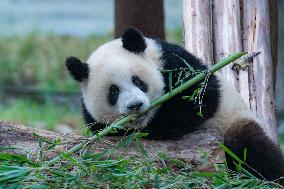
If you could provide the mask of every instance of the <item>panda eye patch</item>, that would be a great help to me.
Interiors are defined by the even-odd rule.
[[[110,104],[111,105],[115,105],[117,101],[119,96],[120,90],[118,86],[113,84],[114,85],[111,85],[109,89],[108,100]]]
[[[137,87],[144,92],[147,92],[148,90],[148,86],[137,76],[132,76],[132,83]]]

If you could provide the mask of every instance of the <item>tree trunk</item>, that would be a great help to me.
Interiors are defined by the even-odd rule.
[[[163,39],[165,38],[164,25],[164,15],[163,0],[154,0],[156,1],[150,0],[115,0],[115,38],[121,37],[121,36],[126,29],[130,27],[135,27],[142,31],[147,37],[158,38]]]
[[[209,66],[213,63],[213,58],[212,37],[210,9],[210,0],[199,1],[201,0],[195,0],[189,1],[185,0],[183,5],[184,23],[184,29],[185,33],[184,34],[185,48],[189,50],[198,57]]]
[[[218,62],[225,57],[237,51],[260,52],[253,60],[250,64],[248,69],[244,70],[234,71],[229,65],[221,70],[221,74],[232,83],[261,123],[265,132],[273,141],[277,141],[276,122],[275,116],[273,79],[275,72],[272,62],[272,57],[271,53],[275,47],[271,43],[271,37],[275,37],[275,34],[271,35],[270,30],[271,16],[269,15],[269,4],[267,0],[252,0],[248,1],[236,0],[207,0],[203,1],[193,0],[184,0],[184,14],[185,36],[185,47],[202,59],[205,63],[209,65],[214,62]],[[270,7],[275,7],[270,3]],[[211,63],[207,61],[213,59]],[[275,32],[275,25],[273,31]]]
[[[275,90],[276,77],[277,65],[278,45],[278,0],[269,0],[270,20],[270,29],[271,47],[271,51],[273,67],[273,80],[274,92]]]
[[[270,26],[269,8],[269,4],[267,0],[251,0],[249,1],[244,1],[244,20],[243,24],[244,32],[244,38],[243,42],[244,46],[244,50],[250,52],[261,52],[253,61],[248,70],[249,74],[249,95],[250,107],[262,123],[264,129],[269,136],[275,141],[277,141],[276,123],[275,112],[274,92],[273,81],[273,67],[271,51]]]
[[[182,160],[196,166],[197,170],[215,170],[211,167],[213,163],[219,163],[223,162],[223,153],[219,146],[221,139],[219,132],[212,128],[209,129],[202,129],[195,132],[191,133],[186,137],[177,141],[168,140],[164,141],[141,140],[147,150],[156,156],[159,152],[163,152],[169,155],[170,157]],[[64,151],[84,140],[88,140],[85,137],[77,135],[62,135],[54,132],[41,130],[27,127],[9,122],[0,121],[0,145],[1,153],[7,152],[8,153],[27,155],[33,158],[36,158],[39,152],[38,145],[38,137],[33,134],[35,133],[50,141],[60,137],[61,143],[54,150],[43,153],[45,159],[50,159],[56,156],[59,152]],[[121,137],[104,137],[104,139],[88,145],[88,147],[91,152],[97,153],[112,147],[121,140]],[[121,148],[120,152],[126,156],[132,156],[138,153],[136,150],[135,145],[131,145],[126,148]],[[212,164],[204,166],[201,161],[204,154],[208,154],[208,161]]]

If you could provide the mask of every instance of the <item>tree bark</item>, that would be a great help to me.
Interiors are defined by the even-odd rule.
[[[271,22],[273,15],[269,15],[269,9],[274,10],[276,6],[272,3],[269,4],[267,0],[251,0],[247,1],[239,0],[207,0],[203,1],[193,0],[184,0],[184,15],[185,37],[185,45],[186,49],[192,52],[203,60],[206,64],[210,65],[237,51],[246,51],[250,53],[255,52],[261,52],[258,56],[254,57],[253,62],[251,62],[248,69],[236,71],[229,66],[226,67],[219,72],[233,85],[240,94],[243,99],[257,117],[266,133],[273,141],[277,141],[276,123],[274,101],[274,87],[273,77],[275,77],[275,65],[272,58],[276,56],[273,48],[277,48],[271,43],[275,43],[275,23],[271,29],[274,33],[270,33]]]
[[[244,34],[243,38],[244,50],[250,52],[261,52],[253,61],[249,68],[248,72],[249,78],[249,95],[248,97],[250,102],[249,105],[251,109],[262,123],[263,128],[273,141],[277,141],[276,121],[275,114],[274,86],[273,83],[273,67],[271,49],[271,42],[269,8],[269,4],[267,0],[251,0],[249,1],[244,1],[244,14],[243,12],[244,17],[243,22]]]
[[[277,69],[278,43],[278,0],[269,0],[270,26],[270,30],[271,46],[271,50],[273,69],[273,82],[274,90],[275,92],[276,76]]]
[[[143,139],[142,141],[146,149],[155,156],[160,152],[164,152],[173,158],[182,160],[196,166],[197,170],[214,170],[212,165],[205,166],[201,163],[203,154],[208,154],[208,159],[210,163],[218,163],[222,162],[224,154],[219,147],[219,143],[221,139],[219,132],[212,128],[208,129],[202,129],[192,133],[182,139],[175,141],[170,140],[162,141],[155,141]],[[0,147],[1,153],[5,152],[8,153],[19,154],[31,157],[35,159],[39,153],[38,142],[38,137],[33,134],[34,133],[50,141],[60,137],[61,143],[54,150],[48,151],[43,153],[45,159],[50,159],[56,156],[59,152],[64,151],[84,140],[88,140],[85,137],[77,135],[62,135],[54,132],[41,130],[23,126],[24,125],[18,125],[10,122],[0,121]],[[103,139],[89,145],[88,147],[90,151],[96,153],[101,152],[105,149],[108,149],[112,147],[121,140],[121,137],[104,137]],[[134,144],[121,149],[120,151],[123,155],[128,156],[138,155]]]
[[[198,57],[209,66],[213,63],[212,32],[211,27],[212,27],[211,23],[210,6],[210,0],[199,1],[201,0],[191,0],[189,1],[185,0],[183,4],[184,28],[185,32],[184,34],[185,48],[190,51]]]
[[[223,0],[225,1],[214,1],[213,17],[214,27],[214,42],[215,40],[214,47],[215,47],[214,51],[215,61],[217,62],[221,60],[228,55],[237,51],[243,51],[242,45],[241,34],[241,30],[240,5],[238,1]],[[240,72],[239,74],[233,70],[228,66],[221,70],[221,74],[231,83],[234,85],[237,90],[245,100],[248,104],[248,101],[244,98],[248,96],[248,91],[247,72]]]
[[[115,0],[115,38],[121,37],[121,36],[126,29],[130,27],[135,27],[142,31],[147,37],[158,38],[163,39],[165,38],[164,25],[164,13],[163,0],[154,0],[156,1],[150,0]]]

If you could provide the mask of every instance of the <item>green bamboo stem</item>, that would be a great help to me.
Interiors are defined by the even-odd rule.
[[[116,122],[111,124],[111,125],[104,128],[104,129],[88,139],[88,140],[80,143],[71,148],[64,153],[70,154],[75,153],[82,149],[88,142],[91,142],[96,140],[108,134],[116,129],[120,128],[124,125],[144,114],[146,112],[141,112],[139,113],[131,114],[127,116],[122,118]],[[146,110],[148,111],[152,109],[170,99],[188,88],[193,85],[197,83],[206,77],[207,72],[202,72],[186,82],[172,90],[172,91],[165,94],[151,103],[149,108]],[[207,70],[211,73],[213,73],[219,70],[225,66],[246,54],[245,52],[237,52],[218,63],[211,67]],[[49,161],[48,161],[46,165],[49,166],[60,160],[60,155],[53,159]]]

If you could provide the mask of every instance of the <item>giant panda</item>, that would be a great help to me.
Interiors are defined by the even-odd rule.
[[[188,63],[195,70],[207,70],[207,66],[194,56],[183,48],[158,39],[146,38],[138,29],[130,28],[124,32],[121,38],[113,40],[102,45],[92,53],[85,63],[75,57],[67,57],[66,62],[67,68],[73,78],[81,83],[83,115],[87,124],[93,124],[92,129],[95,132],[103,128],[123,116],[134,112],[145,111],[149,106],[151,102],[172,89],[173,84],[180,80],[180,71],[188,69]],[[188,89],[156,108],[151,110],[136,122],[126,125],[126,127],[139,129],[148,133],[147,138],[157,140],[176,140],[186,136],[190,132],[201,127],[217,127],[223,135],[225,145],[239,157],[243,157],[244,149],[247,149],[246,163],[250,166],[246,168],[257,176],[270,180],[274,180],[284,176],[284,161],[280,149],[266,135],[260,126],[257,120],[251,113],[249,109],[235,90],[233,86],[227,82],[218,73],[210,76],[207,83],[206,89],[202,97],[202,117],[197,113],[200,109],[200,104],[193,101],[183,100],[183,96],[191,96],[197,88],[202,86],[201,82]],[[226,153],[227,164],[230,169],[235,169],[234,160]],[[184,81],[189,80],[195,74],[188,74]],[[126,134],[118,130],[117,135]]]

